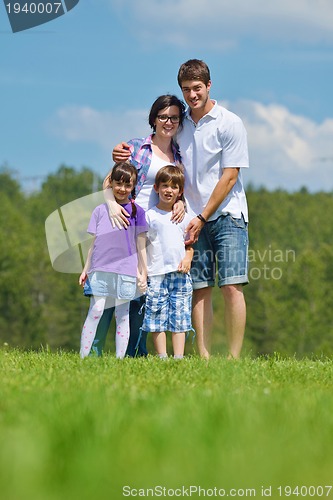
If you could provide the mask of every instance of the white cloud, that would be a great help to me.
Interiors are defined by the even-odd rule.
[[[131,0],[124,0],[120,2],[108,0],[110,6],[123,18],[126,12],[126,23],[131,22],[136,27],[135,32],[138,37],[145,41],[153,39],[155,44],[162,42],[186,46],[191,42],[193,46],[205,48],[210,47],[220,48],[227,47],[249,37],[253,39],[278,41],[286,44],[292,41],[311,43],[333,43],[333,12],[331,0],[292,0],[281,0],[277,2],[266,2],[262,0],[253,0],[249,1],[239,0],[210,0],[206,3],[199,0],[142,0],[138,2]]]
[[[304,186],[313,191],[333,189],[333,119],[328,119],[319,124],[305,117],[293,114],[286,108],[277,104],[266,105],[252,101],[240,101],[221,104],[242,117],[247,130],[250,155],[250,168],[245,174],[245,180],[257,186],[263,185],[270,189],[282,188],[289,190],[297,190]],[[99,111],[86,107],[62,107],[51,120],[53,133],[70,142],[85,142],[92,143],[110,152],[113,146],[119,142],[134,137],[143,137],[149,133],[147,122],[148,110],[135,110],[123,112]]]
[[[62,138],[70,142],[84,142],[93,143],[110,152],[113,146],[119,142],[135,137],[141,137],[149,133],[149,127],[147,123],[148,112],[141,110],[126,111],[122,112],[100,111],[87,106],[83,107],[77,106],[68,106],[59,109],[49,121],[48,128],[52,134]]]
[[[333,190],[333,119],[327,119],[319,124],[305,117],[293,114],[286,108],[277,104],[264,105],[260,103],[251,101],[241,101],[229,107],[242,117],[247,130],[250,153],[250,162],[251,168],[246,177],[248,181],[253,182],[256,186],[263,185],[271,189],[280,187],[290,190],[296,190],[305,185],[310,191],[325,190]]]

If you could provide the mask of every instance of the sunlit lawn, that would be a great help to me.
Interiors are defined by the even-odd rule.
[[[99,359],[80,360],[76,353],[31,353],[2,349],[0,353],[1,388],[0,399],[0,459],[1,497],[5,500],[36,499],[116,499],[135,494],[142,496],[149,487],[151,494],[189,492],[192,485],[192,498],[199,497],[199,486],[208,493],[238,490],[242,497],[249,488],[259,497],[263,488],[272,487],[272,498],[278,498],[278,486],[325,486],[333,483],[333,398],[332,383],[333,365],[330,360],[258,359],[245,358],[240,361],[228,361],[222,357],[213,357],[208,363],[195,356],[189,356],[182,361],[169,360],[164,362],[155,358],[118,360],[111,354]],[[332,499],[333,491],[325,490]]]

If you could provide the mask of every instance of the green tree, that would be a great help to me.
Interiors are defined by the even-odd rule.
[[[32,226],[30,221],[26,216],[23,199],[18,192],[16,197],[1,193],[2,208],[0,215],[1,238],[0,243],[0,270],[1,276],[0,299],[0,332],[1,340],[12,345],[20,345],[26,347],[37,347],[44,342],[45,324],[43,320],[39,291],[36,286],[38,258],[36,251],[36,243],[32,237]]]

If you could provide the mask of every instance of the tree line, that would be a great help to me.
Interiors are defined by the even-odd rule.
[[[250,283],[245,288],[248,315],[244,350],[256,355],[277,353],[300,356],[330,356],[333,349],[333,293],[332,289],[333,263],[332,229],[333,225],[333,192],[310,193],[305,189],[292,193],[281,190],[272,191],[248,185],[247,194],[250,214],[249,235],[249,271]],[[52,267],[45,234],[45,222],[49,215],[64,205],[89,194],[96,188],[96,174],[85,166],[80,171],[63,164],[45,180],[38,191],[28,194],[12,172],[4,166],[0,171],[1,210],[0,215],[0,269],[1,275],[0,298],[0,346],[4,344],[25,349],[77,350],[82,326],[89,302],[78,285],[78,274],[57,272]],[[223,353],[227,350],[223,323],[223,304],[219,290],[214,289],[214,316],[213,353]],[[97,189],[101,189],[102,179],[98,178]],[[192,346],[186,348],[191,352]]]

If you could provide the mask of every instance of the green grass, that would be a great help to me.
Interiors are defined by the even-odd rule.
[[[272,498],[279,498],[277,486],[316,486],[333,484],[333,399],[332,384],[333,364],[331,360],[302,360],[273,358],[257,359],[246,358],[231,362],[222,357],[213,357],[208,363],[193,355],[179,362],[171,359],[165,362],[154,358],[118,361],[113,355],[106,355],[101,359],[80,360],[76,353],[29,353],[2,349],[0,353],[0,495],[3,500],[38,499],[122,499],[125,485],[138,489],[160,487],[172,490],[183,487],[238,489],[244,498],[246,489],[255,488],[256,497],[262,497],[260,488],[272,486]],[[140,497],[144,491],[136,491]]]

